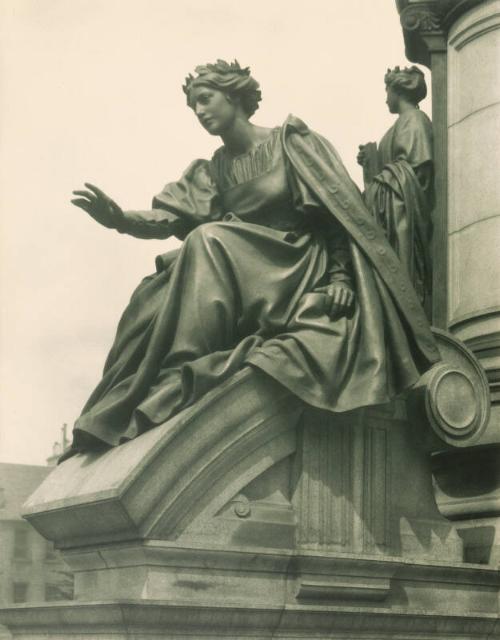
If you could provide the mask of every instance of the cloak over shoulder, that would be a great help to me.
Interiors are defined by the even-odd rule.
[[[283,146],[290,162],[295,170],[296,182],[293,186],[304,203],[310,202],[313,207],[319,201],[342,225],[348,233],[351,240],[351,248],[354,253],[361,251],[378,274],[394,301],[414,339],[422,360],[422,370],[426,369],[433,363],[439,361],[440,356],[423,309],[408,275],[385,236],[383,229],[378,225],[369,212],[358,189],[353,182],[334,148],[326,139],[312,131],[299,119],[290,115],[283,128]]]

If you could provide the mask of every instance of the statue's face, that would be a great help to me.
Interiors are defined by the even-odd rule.
[[[190,99],[191,105],[202,126],[212,135],[221,135],[232,126],[236,118],[237,108],[235,104],[222,92],[210,87],[201,86],[191,89]]]
[[[392,113],[399,113],[399,100],[400,96],[394,91],[394,89],[389,86],[386,89],[387,96],[386,103],[391,114]]]

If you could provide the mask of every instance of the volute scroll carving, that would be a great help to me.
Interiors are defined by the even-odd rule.
[[[236,516],[240,518],[248,518],[251,514],[251,507],[250,502],[246,496],[242,493],[239,493],[233,500],[233,510]]]
[[[459,340],[447,332],[433,328],[433,334],[436,339],[443,361],[426,372],[410,395],[409,401],[415,410],[408,413],[418,420],[423,418],[428,427],[426,437],[429,448],[434,451],[467,447],[479,444],[488,424],[490,413],[490,393],[486,375],[474,354]]]
[[[433,32],[441,30],[441,19],[439,14],[428,5],[418,5],[416,6],[408,6],[401,12],[400,19],[403,29],[410,31]]]

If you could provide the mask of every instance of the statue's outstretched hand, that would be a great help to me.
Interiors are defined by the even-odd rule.
[[[331,319],[337,319],[350,313],[353,309],[355,298],[355,293],[345,282],[334,282],[318,288],[313,291],[317,292],[324,293],[326,298],[325,303],[325,310]]]
[[[124,217],[123,211],[116,202],[115,202],[101,190],[97,187],[89,183],[85,183],[86,190],[79,190],[73,191],[73,194],[80,197],[71,200],[72,204],[84,210],[99,223],[109,228],[118,228]]]

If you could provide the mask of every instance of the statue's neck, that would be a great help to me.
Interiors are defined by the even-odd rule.
[[[414,104],[409,102],[403,101],[399,102],[398,114],[401,115],[410,111],[416,110],[418,107]]]
[[[225,149],[229,156],[233,157],[247,153],[260,144],[269,134],[270,129],[256,126],[245,119],[236,119],[233,126],[221,136]]]

